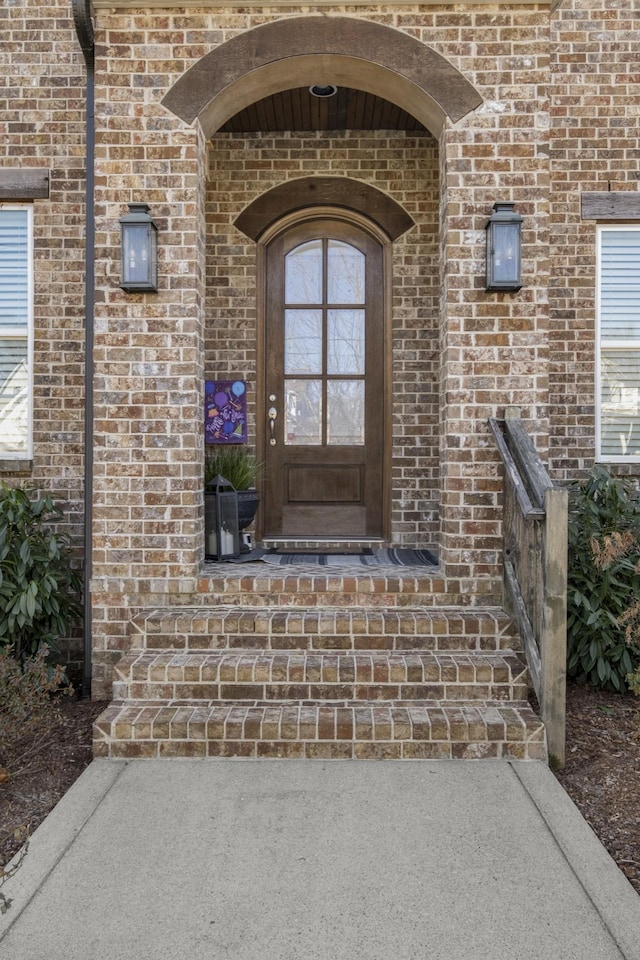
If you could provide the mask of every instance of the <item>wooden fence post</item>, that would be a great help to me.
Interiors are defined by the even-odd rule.
[[[542,662],[542,691],[541,712],[546,726],[550,764],[560,767],[564,766],[565,760],[566,668],[567,644],[567,588],[568,548],[568,490],[555,488],[545,490],[545,524],[543,574],[545,581],[543,587],[541,658]]]

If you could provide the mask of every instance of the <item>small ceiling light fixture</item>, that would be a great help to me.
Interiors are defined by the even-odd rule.
[[[337,93],[337,86],[330,84],[322,85],[324,84],[317,84],[309,87],[309,92],[315,97],[323,99],[329,98],[333,96]]]
[[[513,210],[515,202],[495,202],[492,215],[486,225],[486,291],[518,291],[522,288],[521,273],[521,228],[523,217]]]
[[[128,292],[157,292],[157,226],[149,214],[150,206],[145,203],[128,203],[129,213],[120,218],[121,232],[121,288]]]

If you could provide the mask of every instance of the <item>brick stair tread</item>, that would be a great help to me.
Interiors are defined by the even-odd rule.
[[[457,652],[445,654],[425,651],[396,652],[270,651],[218,650],[186,653],[170,652],[129,654],[115,665],[114,699],[177,700],[219,699],[224,700],[329,700],[460,699],[517,699],[526,696],[527,672],[525,664],[513,653],[479,653]]]
[[[292,608],[220,606],[162,609],[138,615],[132,622],[134,636],[139,635],[141,644],[150,649],[189,649],[231,647],[249,647],[340,649],[403,649],[435,648],[440,649],[505,649],[520,645],[514,635],[510,618],[500,608],[484,607],[470,609],[410,607],[383,609],[356,607],[296,607]]]
[[[460,623],[490,619],[498,623],[508,624],[510,617],[499,607],[476,607],[462,608],[455,606],[427,607],[416,605],[391,609],[366,607],[346,608],[342,606],[308,607],[287,607],[257,606],[249,608],[243,605],[219,604],[214,606],[161,608],[135,616],[131,622],[141,631],[165,622],[183,621],[188,625],[197,620],[217,619],[221,617],[236,616],[247,622],[261,616],[278,620],[297,617],[304,620],[321,618],[326,621],[332,617],[365,617],[372,621],[384,621],[395,618],[417,617],[424,620],[446,620],[457,619]]]
[[[458,583],[455,601],[451,599],[453,583],[445,581],[436,568],[416,567],[363,567],[359,565],[347,568],[310,566],[306,564],[282,567],[259,565],[250,571],[230,564],[210,564],[197,583],[197,590],[206,602],[237,602],[243,605],[297,603],[304,597],[306,602],[320,605],[327,601],[338,607],[340,603],[371,602],[394,606],[399,597],[418,597],[442,603],[468,603],[470,598]],[[497,603],[501,600],[496,597],[491,600]]]
[[[124,656],[115,666],[116,678],[125,681],[142,681],[180,684],[219,681],[232,683],[317,682],[331,683],[348,682],[418,682],[441,681],[466,683],[483,682],[514,682],[526,679],[526,665],[514,651],[457,651],[439,652],[419,650],[402,651],[260,650],[226,649],[186,652],[173,651],[135,651]]]
[[[527,702],[480,701],[461,703],[429,701],[324,703],[319,701],[245,704],[216,701],[189,703],[115,701],[94,724],[96,756],[272,756],[334,758],[502,757],[522,759],[544,759],[546,752],[543,724]]]

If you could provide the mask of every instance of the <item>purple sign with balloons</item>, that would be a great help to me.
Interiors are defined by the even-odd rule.
[[[205,442],[209,444],[232,443],[245,443],[247,439],[246,382],[241,380],[227,380],[223,381],[205,381]]]

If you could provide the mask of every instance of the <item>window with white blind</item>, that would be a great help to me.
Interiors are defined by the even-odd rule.
[[[31,206],[0,204],[0,459],[31,459],[31,376],[33,279],[32,266],[32,210]]]
[[[598,230],[598,284],[597,303],[599,348],[597,360],[597,460],[607,462],[621,462],[640,461],[640,226],[600,226]]]

